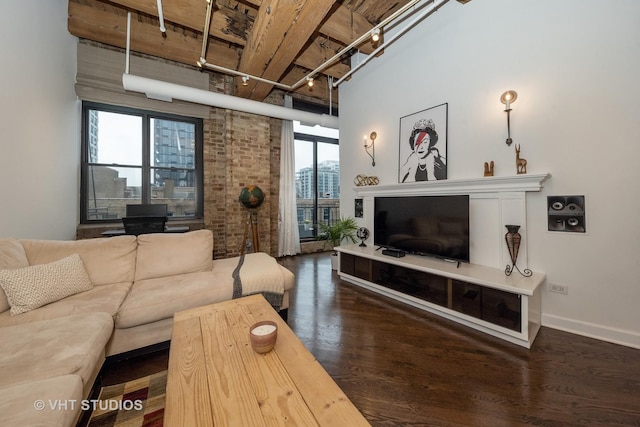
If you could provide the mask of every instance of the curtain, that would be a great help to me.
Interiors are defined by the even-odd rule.
[[[296,194],[295,187],[295,151],[293,125],[293,121],[283,120],[282,126],[281,147],[280,172],[279,208],[278,229],[279,236],[278,241],[278,256],[294,255],[300,252],[300,243],[297,216]],[[292,108],[292,97],[286,94],[284,102],[286,108]]]

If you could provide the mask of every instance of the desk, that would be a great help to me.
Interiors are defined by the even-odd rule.
[[[264,426],[268,425],[317,426],[371,426],[363,416],[283,320],[260,294],[175,313],[170,350],[164,419],[164,426]],[[261,320],[272,320],[278,324],[278,336],[274,349],[265,355],[253,351],[249,339],[249,327]]]
[[[190,226],[165,226],[165,233],[182,233],[190,231]],[[110,237],[115,236],[126,235],[125,229],[123,228],[121,229],[115,229],[107,230],[101,233],[102,236]]]

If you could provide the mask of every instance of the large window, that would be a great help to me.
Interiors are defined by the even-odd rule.
[[[170,218],[202,218],[202,143],[203,139],[202,120],[108,105],[85,102],[83,106],[82,133],[81,222],[113,221],[125,217],[126,204],[167,204]]]
[[[301,240],[317,238],[317,223],[323,223],[328,225],[338,220],[340,216],[339,204],[340,190],[340,176],[338,134],[338,130],[318,126],[312,127],[306,126],[294,121],[295,155],[296,185],[297,211],[299,231]]]

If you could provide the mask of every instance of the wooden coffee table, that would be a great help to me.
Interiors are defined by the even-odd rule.
[[[169,361],[164,426],[280,426],[284,425],[313,426],[369,426],[368,422],[287,325],[260,294],[175,313]],[[278,338],[273,350],[265,355],[254,352],[249,341],[249,327],[260,320],[272,320],[278,323]]]

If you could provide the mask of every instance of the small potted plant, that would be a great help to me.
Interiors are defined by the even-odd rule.
[[[338,254],[335,248],[341,244],[344,239],[352,242],[350,243],[356,243],[356,232],[358,229],[358,225],[355,219],[351,217],[341,218],[336,222],[330,225],[319,223],[318,225],[320,232],[318,238],[331,244],[332,251],[331,258],[332,270],[338,270]]]

